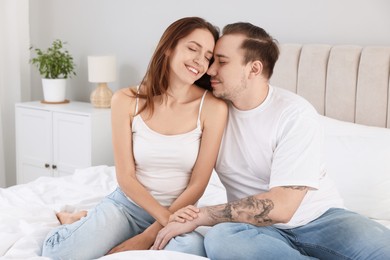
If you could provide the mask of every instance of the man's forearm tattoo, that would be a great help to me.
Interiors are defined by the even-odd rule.
[[[272,200],[268,199],[257,199],[254,195],[246,198],[233,202],[217,206],[207,207],[208,214],[214,223],[225,222],[243,222],[248,223],[259,226],[272,224],[272,220],[269,216],[270,212],[274,208],[274,204]]]

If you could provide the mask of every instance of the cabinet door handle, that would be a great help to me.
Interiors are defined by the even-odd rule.
[[[52,165],[52,169],[56,169],[58,167],[56,165]]]
[[[43,166],[45,166],[45,168],[49,168],[51,166],[47,163]]]

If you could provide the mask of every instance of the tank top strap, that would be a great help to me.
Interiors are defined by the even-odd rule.
[[[136,104],[135,111],[135,115],[137,115],[138,111],[139,97],[139,84],[137,87],[137,91]]]
[[[204,94],[203,95],[200,103],[198,117],[197,122],[197,126],[200,126],[200,117],[202,109],[202,108],[206,94],[207,94],[208,90],[205,90]]]

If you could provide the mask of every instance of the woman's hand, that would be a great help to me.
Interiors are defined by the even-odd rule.
[[[164,228],[160,230],[152,247],[150,248],[153,250],[162,250],[167,245],[171,238],[172,238],[179,235],[190,232],[196,229],[197,227],[195,221],[186,221],[185,223],[173,222],[168,223],[168,225],[164,227]]]
[[[174,213],[170,215],[168,223],[173,222],[185,223],[187,220],[190,221],[191,221],[198,217],[199,209],[192,205],[189,205],[185,207],[178,210]]]

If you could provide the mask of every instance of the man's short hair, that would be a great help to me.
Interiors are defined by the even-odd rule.
[[[256,26],[250,23],[240,22],[226,25],[223,30],[222,35],[235,34],[240,34],[245,36],[246,38],[240,47],[244,50],[244,59],[243,61],[245,65],[249,62],[257,60],[261,61],[263,65],[263,73],[266,78],[271,78],[275,64],[279,56],[279,49],[276,40],[269,35],[263,28]]]

